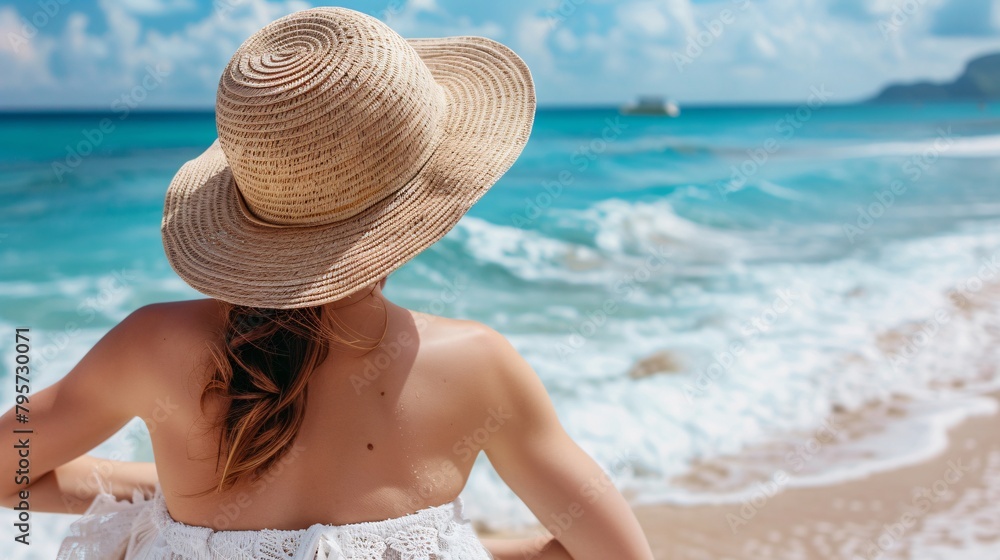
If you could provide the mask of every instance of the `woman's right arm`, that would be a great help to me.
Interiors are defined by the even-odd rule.
[[[110,461],[84,455],[121,429],[129,420],[137,416],[148,417],[158,394],[148,374],[148,364],[164,359],[156,342],[160,341],[158,326],[163,322],[157,306],[146,306],[132,314],[106,334],[67,375],[49,387],[31,394],[25,404],[28,423],[18,416],[20,410],[13,408],[0,416],[0,472],[12,474],[0,477],[0,507],[16,507],[23,501],[28,501],[33,512],[82,513],[102,487],[94,476],[99,474],[117,499],[130,499],[135,488],[150,492],[156,483],[156,468],[150,464]],[[20,469],[24,475],[13,476]],[[30,376],[30,368],[23,375]]]
[[[574,560],[559,542],[550,536],[545,538],[540,542],[536,539],[531,538],[509,539],[481,539],[482,543],[492,555],[494,560]]]
[[[601,467],[569,437],[560,423],[548,394],[536,373],[502,335],[488,329],[482,342],[491,374],[483,378],[480,404],[485,408],[502,407],[508,415],[503,424],[482,446],[495,469],[512,490],[517,494],[558,542],[559,547],[536,542],[516,557],[520,560],[551,558],[571,558],[575,560],[649,560],[653,558],[648,542],[631,508]]]

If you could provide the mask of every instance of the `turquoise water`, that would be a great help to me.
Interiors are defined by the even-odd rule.
[[[721,253],[745,249],[738,263],[772,260],[795,262],[843,258],[894,240],[931,237],[971,222],[984,223],[996,218],[997,133],[1000,128],[1000,108],[957,105],[921,107],[822,107],[795,115],[796,107],[688,109],[680,119],[621,116],[610,110],[552,110],[539,112],[531,142],[515,166],[469,215],[484,227],[518,228],[526,239],[534,235],[573,245],[578,250],[599,249],[601,241],[628,245],[630,231],[597,231],[599,218],[633,220],[627,212],[666,211],[652,225],[664,220],[753,243],[748,247],[724,244]],[[132,285],[131,305],[192,294],[177,288],[161,250],[158,230],[164,190],[174,172],[215,138],[214,119],[207,113],[107,115],[111,133],[99,133],[102,114],[3,116],[0,120],[0,190],[4,197],[0,259],[9,281],[19,287],[16,298],[4,297],[4,316],[36,322],[42,328],[69,304],[41,287],[101,278],[110,271],[131,268],[155,281]],[[519,273],[456,248],[472,232],[460,227],[458,233],[415,262],[461,268],[473,265],[478,287],[489,290],[518,286]],[[871,228],[851,237],[844,232],[845,224],[858,225],[857,207],[876,202],[871,191],[888,189],[895,179],[909,188]],[[428,281],[411,265],[393,285],[395,296],[408,301],[408,289]],[[955,142],[937,158],[921,156],[943,134]],[[535,290],[546,291],[576,281],[569,275],[554,282],[535,282]],[[769,138],[778,148],[760,159]],[[464,311],[487,320],[489,309]],[[909,170],[927,168],[916,181]]]
[[[850,409],[904,395],[917,399],[940,394],[944,385],[981,390],[995,381],[984,365],[997,363],[995,314],[955,311],[955,295],[973,296],[1000,277],[1000,187],[1000,106],[952,105],[689,108],[679,118],[625,117],[609,109],[540,110],[531,140],[517,164],[446,238],[389,278],[388,295],[403,305],[485,322],[506,334],[542,376],[570,433],[617,475],[619,483],[652,499],[678,499],[664,481],[700,458],[737,451],[757,441],[820,423],[835,407]],[[0,327],[30,326],[35,334],[39,384],[55,381],[112,325],[141,304],[199,296],[174,276],[161,250],[159,228],[164,190],[176,170],[215,140],[214,118],[210,113],[128,114],[0,115]],[[484,464],[469,483],[470,511],[503,526],[525,518],[525,511]],[[149,458],[146,440],[120,437],[100,449]],[[3,376],[9,377],[13,349],[4,346]],[[885,349],[887,335],[913,351]],[[10,383],[2,384],[0,396],[11,403]],[[930,331],[943,312],[947,326]]]

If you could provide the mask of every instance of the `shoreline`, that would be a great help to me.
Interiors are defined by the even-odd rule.
[[[983,350],[974,376],[959,379],[943,375],[916,398],[902,395],[852,411],[835,409],[821,427],[783,435],[770,442],[747,448],[733,456],[723,456],[693,464],[685,473],[665,481],[668,491],[627,494],[656,558],[676,560],[900,560],[904,559],[991,560],[1000,557],[1000,391],[997,387],[995,359],[988,349],[997,345],[996,330],[984,325]],[[947,314],[972,320],[977,314],[995,314],[1000,297],[1000,283],[989,282],[968,293],[950,292]],[[879,346],[887,360],[898,353],[913,333],[902,327],[882,334]],[[538,537],[545,529],[535,524],[515,531],[479,531],[482,536]]]
[[[932,457],[913,464],[830,485],[788,488],[764,499],[733,504],[692,506],[642,505],[634,508],[657,558],[684,559],[722,558],[743,559],[785,558],[802,560],[929,558],[933,549],[936,558],[950,557],[975,559],[1000,557],[1000,433],[997,413],[973,416],[948,430],[947,448]],[[983,547],[991,556],[977,555],[974,547]],[[1000,401],[998,393],[987,396]]]
[[[946,429],[947,442],[940,451],[917,461],[828,484],[795,485],[794,481],[779,484],[775,475],[753,485],[760,490],[739,500],[694,505],[666,504],[638,504],[632,507],[651,545],[655,558],[661,560],[849,560],[956,559],[981,560],[1000,558],[1000,429],[1000,392],[980,396],[997,404],[990,413],[973,414]],[[539,525],[516,531],[477,530],[482,538],[538,537],[543,529]]]

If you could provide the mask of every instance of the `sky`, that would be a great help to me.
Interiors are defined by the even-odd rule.
[[[971,57],[1000,50],[1000,0],[373,0],[336,3],[380,18],[405,37],[481,35],[503,42],[520,54],[532,69],[540,105],[618,105],[645,93],[671,97],[682,103],[793,103],[807,100],[813,88],[825,88],[835,102],[853,102],[875,95],[887,82],[954,79]],[[282,15],[319,4],[298,0],[21,0],[0,5],[0,109],[110,109],[124,100],[140,108],[212,108],[219,75],[238,46],[257,29]]]

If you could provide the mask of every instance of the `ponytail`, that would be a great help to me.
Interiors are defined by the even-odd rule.
[[[360,339],[344,340],[323,318],[323,307],[282,310],[231,305],[227,311],[224,348],[213,347],[214,374],[203,389],[200,400],[203,411],[210,397],[221,397],[225,404],[217,426],[221,430],[217,459],[217,470],[221,465],[221,477],[215,491],[225,491],[240,482],[256,480],[290,450],[305,416],[308,382],[315,368],[325,360],[334,341],[344,342],[353,348]]]

